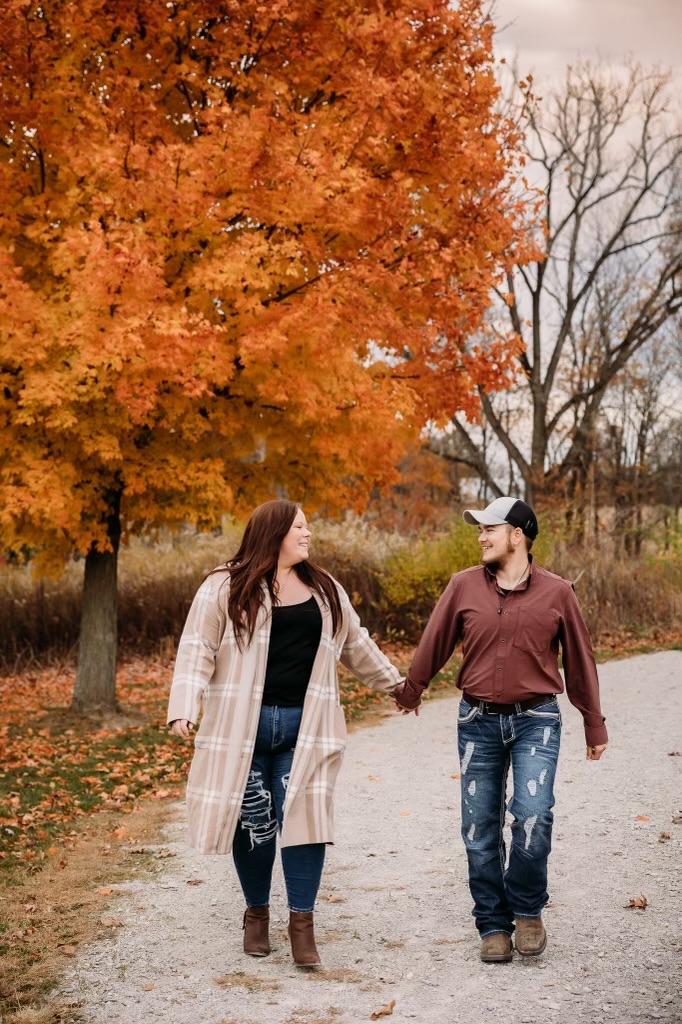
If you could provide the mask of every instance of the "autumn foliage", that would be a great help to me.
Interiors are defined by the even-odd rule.
[[[471,0],[454,10],[444,3],[171,3],[89,0],[81,4],[9,0],[2,16],[0,196],[2,447],[2,525],[5,542],[33,544],[54,558],[105,543],[110,494],[121,491],[124,527],[135,532],[157,522],[215,521],[216,511],[252,503],[282,484],[297,495],[339,503],[366,490],[368,482],[391,477],[405,424],[420,415],[467,400],[475,380],[498,369],[464,345],[486,306],[489,284],[514,240],[514,216],[505,190],[511,152],[491,109],[497,93],[491,69],[491,27]],[[379,345],[394,354],[393,365],[370,360]],[[427,357],[439,383],[425,384]]]
[[[391,3],[180,0],[166,4],[142,0],[6,0],[0,19],[0,531],[4,547],[28,550],[44,564],[59,566],[68,555],[116,549],[119,537],[161,525],[214,524],[222,511],[244,509],[282,489],[312,507],[359,505],[372,487],[395,479],[398,459],[422,423],[472,405],[476,385],[501,381],[511,354],[503,342],[478,347],[471,342],[502,264],[522,251],[521,213],[513,201],[516,142],[513,128],[493,110],[497,95],[491,51],[492,27],[477,0],[397,0]]]

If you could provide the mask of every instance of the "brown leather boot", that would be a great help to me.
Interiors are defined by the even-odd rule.
[[[245,953],[252,956],[267,956],[271,951],[269,936],[269,905],[259,907],[249,907],[245,910],[243,922],[244,938],[243,944]]]
[[[541,916],[536,917],[521,917],[515,920],[515,947],[522,956],[537,956],[543,952],[547,943],[547,937]]]
[[[481,960],[485,962],[507,962],[512,960],[513,952],[511,937],[508,933],[498,932],[486,936],[481,940],[480,953]]]
[[[313,912],[300,912],[290,911],[288,931],[295,965],[299,967],[314,967],[322,965],[315,943]]]

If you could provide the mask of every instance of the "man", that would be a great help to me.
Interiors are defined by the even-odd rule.
[[[597,673],[589,635],[570,582],[534,564],[530,550],[539,530],[534,510],[521,499],[499,497],[482,510],[465,510],[464,520],[479,527],[481,565],[454,574],[431,615],[404,682],[393,693],[400,709],[417,710],[424,690],[462,640],[462,663],[456,684],[462,689],[458,720],[458,742],[461,767],[462,820],[461,829],[467,853],[474,917],[481,939],[481,959],[486,962],[511,961],[513,932],[518,953],[536,957],[546,949],[546,934],[541,915],[547,900],[547,861],[551,846],[553,788],[560,743],[561,717],[556,695],[564,690],[557,663],[560,646],[568,698],[583,716],[588,760],[599,760],[607,745],[607,733],[600,707]],[[508,806],[513,817],[510,855],[507,867],[503,831],[507,776],[511,765],[514,792]]]

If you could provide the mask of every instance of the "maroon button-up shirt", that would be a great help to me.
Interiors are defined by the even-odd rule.
[[[475,698],[497,703],[511,703],[540,695],[561,693],[565,687],[558,669],[558,653],[561,646],[567,696],[583,717],[587,745],[607,743],[607,733],[600,707],[598,678],[590,638],[571,583],[533,563],[526,584],[505,595],[498,586],[495,576],[480,565],[453,575],[432,613],[413,658],[408,674],[409,683],[426,686],[452,655],[458,642],[462,641],[462,662],[456,685]]]

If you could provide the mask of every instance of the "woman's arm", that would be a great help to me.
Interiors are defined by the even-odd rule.
[[[225,580],[224,576],[217,574],[208,577],[200,586],[191,605],[178,647],[166,721],[170,724],[179,720],[196,724],[199,718],[202,696],[214,672],[216,655],[224,632],[226,617],[219,599],[221,585]]]
[[[341,663],[366,685],[374,689],[389,693],[398,685],[401,679],[400,673],[371,638],[367,630],[361,623],[359,616],[352,606],[346,594],[342,591],[341,598],[343,611],[348,620],[348,628],[346,638],[340,656]]]

